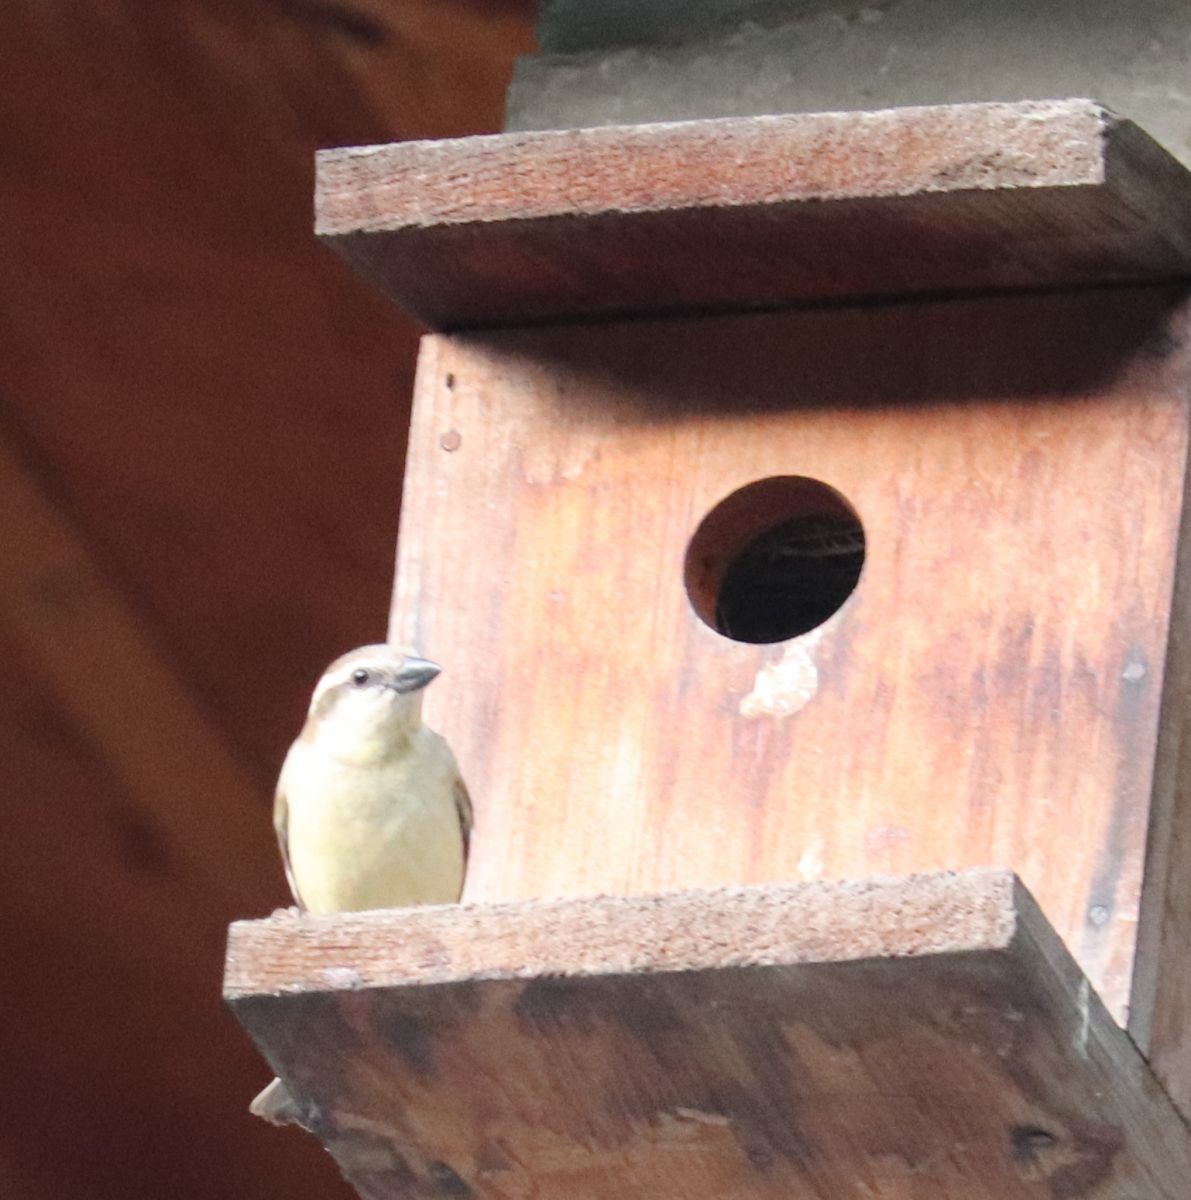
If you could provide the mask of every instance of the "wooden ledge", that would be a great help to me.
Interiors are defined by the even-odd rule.
[[[868,881],[309,917],[286,914],[231,927],[226,984],[227,999],[351,1181],[366,1198],[464,1196],[495,1200],[599,1200],[640,1194],[663,1200],[881,1196],[911,1200],[1107,1196],[1182,1198],[1191,1169],[1191,1138],[1129,1039],[1113,1022],[1021,885],[1004,872],[977,872]]]
[[[451,328],[778,305],[822,299],[1176,278],[1191,276],[1191,174],[1135,126],[1087,99],[743,118],[515,134],[322,151],[318,154],[317,232],[394,300],[433,327]]]
[[[328,988],[421,986],[474,980],[636,974],[938,954],[1007,947],[1016,934],[1015,877],[999,872],[934,874],[883,880],[684,891],[659,895],[443,906],[319,916],[283,910],[267,920],[239,922],[231,927],[224,991],[230,1000],[246,994],[322,991]]]

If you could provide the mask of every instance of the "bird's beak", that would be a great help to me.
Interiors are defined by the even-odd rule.
[[[417,691],[425,687],[441,673],[442,668],[434,662],[416,657],[407,657],[395,678],[396,690],[402,693],[409,693]]]

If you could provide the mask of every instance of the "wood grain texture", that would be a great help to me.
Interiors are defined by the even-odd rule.
[[[1191,1163],[1191,1138],[1131,1043],[1112,1021],[1030,899],[1006,873],[978,873],[863,882],[389,912],[320,918],[287,916],[232,927],[225,988],[233,1008],[299,1100],[308,1121],[366,1200],[473,1195],[478,1200],[602,1200],[638,1194],[662,1200],[913,1197],[917,1200],[1023,1200],[1101,1196],[1182,1197]]]
[[[1191,1123],[1191,523],[1185,515],[1179,533],[1171,622],[1167,643],[1164,689],[1149,826],[1147,855],[1128,1029],[1184,1117]]]
[[[1188,316],[1179,290],[1125,290],[429,338],[423,344],[411,436],[391,633],[446,665],[426,700],[427,720],[452,740],[477,808],[467,897],[499,900],[987,866],[1017,869],[1115,1012],[1128,1002],[1188,440]],[[785,644],[746,645],[723,638],[695,616],[683,587],[686,544],[709,509],[742,485],[775,475],[810,475],[839,490],[862,518],[867,552],[859,587],[828,623]]]
[[[1191,276],[1191,174],[1135,127],[1087,99],[760,117],[521,134],[325,151],[318,156],[317,227],[323,238],[400,305],[436,328],[514,325],[581,317],[758,307],[814,299]]]
[[[619,976],[801,963],[948,954],[1009,945],[1016,928],[1013,878],[1006,872],[978,871],[863,880],[544,901],[430,906],[322,916],[283,909],[268,919],[236,922],[230,930],[223,993],[232,1004],[252,995],[320,992],[329,986],[376,989],[561,975],[566,977]]]

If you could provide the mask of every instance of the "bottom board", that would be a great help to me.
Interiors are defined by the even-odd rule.
[[[318,917],[288,913],[232,926],[224,994],[293,1095],[311,1128],[367,1200],[465,1196],[485,1200],[743,1200],[762,1197],[787,1200],[1014,1200],[1038,1197],[1184,1198],[1191,1173],[1191,1137],[1128,1037],[1117,1027],[1021,884],[1008,873],[983,871],[840,883],[707,890],[659,895],[440,907]]]

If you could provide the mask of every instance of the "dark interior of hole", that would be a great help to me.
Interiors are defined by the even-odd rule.
[[[755,537],[731,561],[725,571],[717,596],[716,627],[721,634],[741,642],[768,643],[789,639],[817,627],[841,607],[858,582],[864,559],[864,532],[857,518],[848,514],[804,515],[782,522]]]

